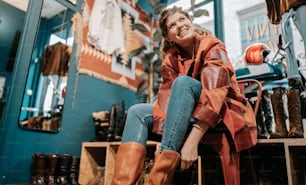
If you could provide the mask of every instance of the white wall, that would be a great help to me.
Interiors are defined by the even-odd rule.
[[[265,3],[265,0],[256,0],[252,1],[238,0],[223,0],[223,4],[224,24],[224,41],[227,47],[228,52],[229,56],[233,63],[237,62],[242,56],[241,48],[240,29],[239,18],[237,12],[247,9],[262,3]]]
[[[255,6],[259,4],[265,4],[265,0],[256,0],[252,1],[240,0],[223,0],[223,4],[224,26],[224,41],[227,47],[228,52],[229,56],[233,63],[236,62],[242,58],[241,46],[240,29],[240,24],[238,14],[238,12],[248,9],[251,9]],[[213,24],[214,20],[213,14],[214,15],[212,3],[209,3],[203,7],[201,7],[209,11],[210,15],[211,16],[207,17],[195,18],[194,22],[203,26],[213,32],[214,32]],[[169,6],[181,6],[185,8],[183,9],[188,9],[190,6],[190,0],[181,0]],[[263,13],[267,12],[264,8]],[[196,4],[201,1],[197,0]]]

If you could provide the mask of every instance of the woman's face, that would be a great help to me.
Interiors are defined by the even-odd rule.
[[[179,45],[183,47],[189,45],[191,40],[193,40],[193,36],[194,30],[193,25],[190,19],[189,19],[183,14],[178,12],[174,14],[169,16],[167,19],[167,35],[166,39],[170,42],[174,42]]]

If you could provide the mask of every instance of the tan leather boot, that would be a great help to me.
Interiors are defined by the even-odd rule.
[[[111,185],[135,185],[141,173],[144,163],[144,161],[146,153],[146,149],[142,144],[135,142],[127,142],[120,145],[117,153],[115,165],[114,174],[112,180]]]
[[[287,94],[288,102],[289,121],[290,122],[289,127],[290,125],[290,130],[288,136],[288,137],[295,138],[302,138],[303,136],[302,120],[301,113],[301,108],[300,93],[298,89],[291,89],[293,90],[289,90]]]
[[[271,100],[273,108],[275,123],[275,131],[270,134],[270,138],[284,138],[288,137],[288,131],[286,125],[286,117],[284,107],[283,99],[284,89],[283,90],[280,86],[279,88],[276,88],[271,96]]]
[[[175,170],[180,161],[180,155],[178,152],[170,150],[166,150],[156,155],[154,164],[152,169],[145,181],[144,185],[168,185],[170,184]]]

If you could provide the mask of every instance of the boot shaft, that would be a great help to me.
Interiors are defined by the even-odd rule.
[[[287,92],[288,103],[289,121],[290,130],[288,136],[291,137],[298,138],[302,138],[303,136],[302,118],[301,113],[302,113],[301,108],[300,91],[297,89],[292,89]]]
[[[169,185],[171,182],[174,172],[180,161],[180,155],[178,152],[170,150],[166,150],[159,153],[157,153],[155,159],[153,167],[144,184],[145,185]]]
[[[274,90],[272,96],[271,94],[271,99],[273,110],[275,117],[280,117],[285,120],[286,118],[286,116],[284,106],[284,100],[285,90],[282,88],[277,88],[275,89]]]
[[[125,123],[125,116],[126,118],[125,109],[125,105],[124,101],[121,101],[115,104],[116,108],[115,107],[116,113],[116,118],[114,134],[114,139],[118,141],[122,140],[121,139],[121,138],[123,131]]]
[[[67,176],[69,173],[71,164],[72,156],[65,154],[62,155],[61,154],[58,160],[56,171],[56,176]]]
[[[45,154],[35,153],[32,156],[31,174],[31,184],[38,185],[43,185],[46,183],[45,176],[47,164],[47,158]]]
[[[45,154],[35,153],[32,156],[32,173],[42,175],[46,174],[45,173],[45,172],[47,165],[47,156]]]
[[[79,173],[80,157],[72,156],[71,164],[68,179],[71,185],[77,185],[78,183]]]
[[[267,90],[264,90],[262,96],[262,106],[264,115],[266,130],[267,128],[268,133],[270,133],[272,132],[273,116],[271,100],[269,93]]]
[[[291,120],[296,123],[297,122],[299,123],[301,120],[302,119],[301,114],[301,108],[300,93],[298,89],[292,89],[287,92],[288,104],[289,120],[291,124]]]
[[[113,141],[114,139],[114,133],[116,121],[116,106],[114,105],[112,105],[110,113],[109,124],[107,134],[107,141]]]
[[[143,168],[145,156],[146,156],[146,149],[142,144],[134,142],[127,142],[120,145],[117,153],[115,166],[114,173],[112,180],[111,185],[119,185],[123,184],[128,185],[135,185],[139,177]]]
[[[110,117],[108,130],[107,139],[109,141],[120,141],[123,131],[125,123],[126,113],[125,109],[125,105],[124,101],[120,101],[115,104],[112,105],[110,113]]]
[[[50,154],[47,156],[48,166],[48,170],[47,174],[53,176],[55,175],[56,170],[59,158],[59,155],[55,154]]]
[[[283,102],[285,90],[283,88],[279,87],[275,89],[273,89],[273,93],[271,96],[271,100],[274,114],[275,126],[275,132],[271,133],[270,137],[273,138],[286,138],[288,135],[288,131],[286,125],[286,116],[284,106],[284,102]]]

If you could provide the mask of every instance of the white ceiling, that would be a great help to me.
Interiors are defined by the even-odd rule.
[[[12,5],[13,6],[14,6],[19,9],[25,11],[27,9],[28,3],[29,0],[2,0],[5,2]]]
[[[54,0],[44,0],[44,2],[42,12],[42,17],[49,18],[54,16],[66,9],[67,8],[63,6]],[[5,2],[23,11],[26,11],[28,6],[29,0],[2,0]]]

